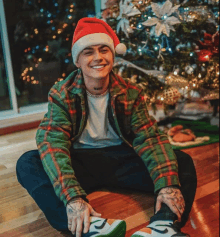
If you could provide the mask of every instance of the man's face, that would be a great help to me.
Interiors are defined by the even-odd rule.
[[[114,60],[112,51],[111,51],[109,47],[105,45],[97,45],[93,46],[90,46],[84,49],[80,54],[76,63],[76,66],[81,68],[82,70],[85,81],[86,83],[90,79],[96,80],[105,79],[107,80],[109,78],[109,74],[112,69]]]

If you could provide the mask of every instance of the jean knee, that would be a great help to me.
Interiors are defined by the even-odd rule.
[[[29,168],[32,162],[33,163],[38,159],[40,159],[38,150],[31,150],[26,152],[22,155],[21,156],[17,161],[16,166],[16,172],[19,183],[21,183],[21,175],[19,174],[23,173],[22,174],[26,172],[28,173],[29,172]]]
[[[196,171],[194,163],[192,157],[188,154],[182,151],[176,150],[174,150],[177,157],[178,164],[179,170],[179,174],[180,172],[186,175],[188,175],[192,177],[192,181],[196,181],[197,179]]]

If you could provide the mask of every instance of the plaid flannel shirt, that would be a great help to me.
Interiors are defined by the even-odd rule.
[[[70,149],[73,143],[81,134],[86,124],[88,112],[86,92],[83,78],[81,72],[74,71],[63,81],[59,82],[52,87],[48,96],[48,110],[40,124],[36,136],[36,141],[43,166],[54,188],[56,194],[66,205],[69,200],[77,196],[85,197],[87,194],[80,185],[74,172],[74,167],[71,166]],[[147,110],[146,97],[142,89],[116,75],[112,72],[110,75],[110,92],[109,109],[112,116],[109,120],[113,127],[124,142],[133,148],[143,161],[150,174],[155,186],[155,192],[166,186],[175,185],[179,185],[177,160],[175,155],[166,135],[161,132],[158,128],[155,119],[149,115]]]

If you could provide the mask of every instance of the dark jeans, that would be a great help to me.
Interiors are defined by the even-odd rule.
[[[88,193],[102,187],[110,187],[131,189],[141,191],[148,193],[153,193],[154,187],[152,180],[142,160],[137,155],[132,148],[124,145],[116,146],[98,149],[89,149],[73,150],[71,151],[72,163],[76,176],[82,188]],[[33,150],[25,153],[18,160],[16,168],[18,181],[25,188],[35,201],[39,207],[44,213],[51,226],[58,230],[68,230],[66,208],[64,205],[56,195],[53,187],[42,165],[38,151],[39,150]],[[189,155],[181,151],[175,150],[179,168],[179,177],[181,185],[181,190],[185,200],[186,206],[181,223],[178,223],[180,229],[185,224],[187,220],[193,203],[196,190],[197,182],[195,167],[191,158]],[[151,222],[157,220],[176,220],[177,216],[170,210],[166,204],[162,204],[161,210],[151,218]]]

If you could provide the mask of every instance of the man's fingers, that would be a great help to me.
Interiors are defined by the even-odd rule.
[[[90,219],[89,214],[87,215],[85,215],[84,220],[84,228],[83,233],[87,233],[89,231],[90,223]]]
[[[156,209],[155,213],[156,213],[161,209],[161,205],[162,203],[160,199],[157,199],[156,205]]]
[[[71,232],[72,226],[72,218],[69,218],[68,216],[68,228]]]
[[[79,218],[77,222],[76,233],[75,231],[76,237],[81,237],[82,233],[83,225],[83,221],[80,219]]]
[[[176,203],[171,203],[167,204],[173,212],[174,213],[177,215],[178,219],[178,221],[181,221],[181,214],[179,210],[175,204]]]
[[[69,230],[73,233],[71,234],[75,234],[76,230],[76,228],[77,222],[75,218],[73,218],[72,221],[71,230]]]
[[[90,211],[91,209],[91,215],[93,216],[100,217],[101,215],[102,214],[97,212],[91,207]]]
[[[182,215],[185,209],[183,205],[181,205],[183,204],[179,205],[178,210],[179,208],[179,210]]]

